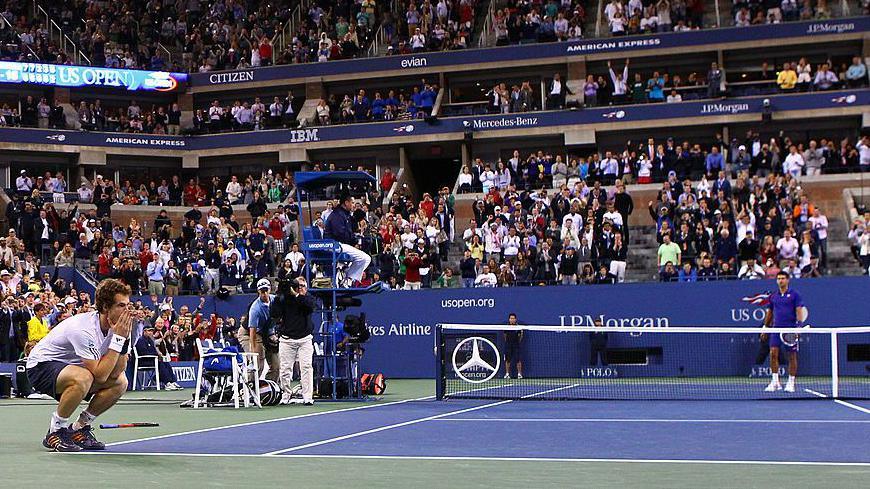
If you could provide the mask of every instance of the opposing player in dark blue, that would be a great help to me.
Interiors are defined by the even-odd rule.
[[[779,272],[776,277],[778,290],[769,296],[769,306],[764,319],[764,326],[775,328],[790,328],[803,327],[803,323],[807,318],[808,312],[799,293],[789,287],[789,275],[784,272]],[[770,349],[770,366],[772,377],[770,384],[765,388],[765,392],[771,392],[783,390],[779,377],[779,352],[781,347],[788,355],[788,380],[784,389],[787,392],[795,392],[795,384],[798,366],[797,356],[798,350],[797,335],[789,334],[773,333],[766,335]]]

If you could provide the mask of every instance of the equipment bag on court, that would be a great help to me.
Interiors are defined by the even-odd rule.
[[[386,387],[386,379],[382,373],[373,374],[367,373],[361,376],[360,380],[361,390],[364,395],[380,395],[384,394]]]
[[[33,393],[33,389],[27,376],[26,359],[20,359],[16,364],[16,378],[15,376],[16,397],[23,398]]]

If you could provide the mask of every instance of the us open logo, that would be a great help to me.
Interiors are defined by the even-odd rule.
[[[498,373],[500,366],[500,354],[495,344],[486,338],[476,336],[463,339],[455,347],[452,356],[452,364],[454,371],[458,377],[470,383],[482,383],[490,380]]]

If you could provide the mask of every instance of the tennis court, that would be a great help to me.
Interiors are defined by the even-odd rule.
[[[563,461],[568,460],[697,461],[844,463],[870,464],[870,411],[855,404],[814,401],[791,403],[701,402],[524,402],[507,400],[494,402],[470,401],[435,402],[428,398],[378,405],[351,407],[325,413],[141,440],[113,444],[109,452],[132,454],[212,455],[217,454],[298,457],[399,457]],[[762,441],[781,439],[782,443],[767,444]]]
[[[631,401],[433,400],[432,381],[396,381],[390,384],[391,394],[378,401],[365,403],[319,403],[313,407],[280,407],[249,410],[181,410],[172,402],[178,393],[149,393],[149,400],[136,393],[106,416],[104,422],[159,421],[161,426],[152,430],[100,430],[98,435],[110,443],[107,452],[67,455],[44,452],[38,444],[51,403],[26,406],[19,401],[0,404],[4,419],[22,420],[11,427],[11,438],[0,451],[16,481],[44,484],[57,476],[78,487],[99,473],[130,481],[134,487],[160,484],[184,474],[192,485],[235,485],[248,481],[284,483],[295,479],[310,487],[341,485],[375,487],[404,483],[443,484],[555,487],[586,485],[593,487],[630,484],[656,487],[760,487],[786,481],[799,487],[835,484],[839,487],[865,487],[870,473],[870,401],[845,402],[827,399],[768,401]]]

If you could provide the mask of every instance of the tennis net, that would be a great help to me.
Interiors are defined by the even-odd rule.
[[[564,400],[569,399],[722,399],[839,398],[870,399],[870,327],[765,329],[761,328],[725,328],[675,327],[661,328],[597,326],[576,327],[444,324],[436,328],[437,398],[528,399]],[[772,380],[768,338],[774,336],[774,342],[787,342],[778,349],[780,389],[766,391]],[[793,393],[788,389],[790,349],[796,349],[798,367]]]

